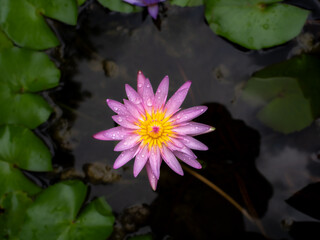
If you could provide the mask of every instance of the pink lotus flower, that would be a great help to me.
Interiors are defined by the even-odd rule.
[[[158,14],[158,4],[159,2],[163,2],[166,0],[122,0],[133,5],[134,5],[142,7],[148,7],[148,11],[152,18],[156,19]]]
[[[100,140],[120,140],[113,150],[122,152],[115,161],[113,167],[116,169],[124,165],[135,157],[133,173],[136,178],[145,165],[148,175],[149,181],[154,191],[156,189],[158,180],[160,176],[160,167],[163,159],[166,164],[174,171],[183,176],[183,170],[177,158],[183,162],[199,170],[201,166],[191,149],[200,150],[206,150],[209,148],[199,141],[192,137],[198,135],[214,131],[213,127],[203,124],[190,121],[208,110],[206,106],[198,106],[179,111],[191,85],[190,81],[183,84],[171,98],[166,102],[169,85],[169,80],[168,76],[164,77],[159,86],[155,94],[154,93],[150,81],[139,70],[137,78],[137,92],[130,85],[126,84],[125,89],[129,100],[124,99],[124,104],[114,100],[108,99],[106,100],[109,107],[117,114],[112,117],[114,121],[121,126],[116,127],[97,133],[93,137]]]

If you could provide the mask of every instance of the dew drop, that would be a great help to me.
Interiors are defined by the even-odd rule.
[[[143,154],[140,156],[143,158],[146,156]]]
[[[150,84],[147,84],[146,87],[149,88],[150,88]]]
[[[152,106],[152,102],[150,98],[148,99],[146,105],[147,103],[147,106],[151,107]]]
[[[118,108],[116,107],[113,108],[115,109],[113,110],[118,111]]]
[[[139,82],[138,87],[141,88],[142,86],[141,82],[140,84]]]
[[[123,120],[120,116],[118,119],[119,122],[122,122]]]

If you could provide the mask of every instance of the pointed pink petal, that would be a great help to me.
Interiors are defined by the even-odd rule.
[[[174,153],[176,157],[190,166],[197,169],[201,169],[202,167],[200,163],[195,159],[197,158],[194,158],[184,153],[177,151],[174,152]]]
[[[181,111],[177,113],[173,116],[171,117],[170,121],[174,122],[174,124],[182,123],[183,122],[190,121],[195,118],[204,113],[208,108],[209,107],[203,106],[195,106]]]
[[[124,128],[120,126],[119,126],[117,127],[116,127],[106,130],[97,133],[93,136],[95,139],[102,140],[122,140],[126,135],[130,134],[131,130]]]
[[[139,129],[139,127],[138,126],[134,124],[135,120],[133,117],[126,116],[120,115],[114,115],[113,117],[112,115],[112,119],[118,124],[123,127],[131,129]]]
[[[149,157],[148,145],[145,145],[139,152],[136,156],[134,164],[133,172],[134,176],[135,177],[139,176],[138,175],[141,171],[145,165]]]
[[[128,97],[129,100],[135,104],[138,104],[142,102],[142,99],[140,95],[128,84],[126,84],[125,87],[126,93]]]
[[[111,99],[107,99],[106,101],[111,110],[112,110],[116,113],[122,115],[127,115],[127,110],[125,106],[121,103],[117,101]]]
[[[183,175],[183,171],[180,164],[174,155],[172,151],[171,151],[164,145],[163,145],[161,150],[161,155],[163,159],[170,168],[174,171],[180,175]]]
[[[146,78],[145,77],[141,71],[139,71],[137,75],[137,91],[138,93],[142,98],[144,86]]]
[[[168,148],[172,151],[179,151],[187,155],[188,155],[193,158],[197,158],[197,157],[189,148],[184,145],[181,149],[181,147],[178,147],[171,142],[166,143],[168,144]]]
[[[141,142],[138,140],[140,139],[140,135],[136,134],[131,134],[122,140],[115,146],[114,151],[123,151],[134,147]]]
[[[152,86],[149,80],[150,79],[146,79],[145,81],[143,93],[142,97],[143,101],[143,103],[144,107],[149,114],[151,114],[154,100],[154,94]]]
[[[178,149],[181,148],[185,147],[185,145],[179,140],[181,139],[171,138],[170,139],[172,142]]]
[[[115,169],[117,169],[121,167],[131,160],[135,155],[137,152],[138,146],[136,146],[134,147],[129,149],[122,152],[115,161],[113,167]]]
[[[169,77],[167,76],[165,76],[159,85],[155,95],[154,102],[154,108],[155,110],[160,109],[164,106],[167,98],[169,85]]]
[[[156,4],[148,6],[148,11],[152,18],[155,19],[157,18],[158,12],[158,4]]]
[[[137,107],[137,105],[136,105],[130,101],[129,101],[125,99],[124,98],[124,103],[129,113],[136,119],[144,120],[143,119],[143,117],[141,113]]]
[[[168,117],[172,115],[179,110],[179,108],[185,99],[189,89],[190,85],[189,86],[184,84],[184,88],[180,87],[181,90],[178,90],[168,101],[165,107],[165,111],[166,111],[165,117]]]
[[[160,175],[160,170],[161,162],[160,151],[158,147],[152,147],[149,154],[149,162],[152,170],[157,179],[159,179]]]
[[[156,190],[157,186],[158,179],[157,178],[154,174],[152,170],[149,162],[146,163],[146,168],[148,176],[149,181],[151,186],[154,191]]]
[[[208,147],[204,144],[196,139],[190,136],[182,135],[180,136],[179,137],[179,138],[185,146],[186,146],[191,149],[199,150],[204,151],[208,150]]]
[[[214,128],[208,125],[200,123],[194,122],[187,122],[189,123],[185,123],[182,125],[173,129],[173,131],[179,134],[184,135],[192,135],[194,136],[210,132],[214,130]]]
[[[188,91],[191,85],[191,81],[188,81],[184,83],[177,91],[179,91],[184,89],[188,89]]]

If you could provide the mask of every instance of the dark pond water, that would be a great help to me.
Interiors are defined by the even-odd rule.
[[[41,177],[50,184],[61,178],[81,177],[90,185],[89,200],[99,196],[104,196],[113,209],[117,222],[113,239],[121,239],[135,234],[152,232],[156,239],[221,239],[244,236],[248,239],[263,239],[263,235],[271,239],[293,239],[288,230],[295,221],[317,221],[288,205],[285,201],[300,189],[320,179],[320,161],[317,154],[320,149],[320,122],[316,121],[310,126],[299,132],[286,135],[276,132],[260,123],[256,117],[257,110],[241,100],[241,91],[244,84],[254,72],[273,63],[282,61],[305,49],[304,40],[312,33],[316,42],[319,38],[319,23],[307,23],[301,36],[283,45],[263,51],[249,51],[233,44],[213,33],[204,20],[204,11],[203,7],[183,8],[168,6],[160,10],[161,21],[154,21],[144,14],[123,14],[110,12],[94,1],[89,1],[83,8],[76,28],[57,23],[51,24],[64,44],[50,53],[62,72],[61,86],[49,93],[57,112],[43,131],[54,153],[54,164],[57,174]],[[179,176],[162,164],[161,176],[156,193],[150,188],[145,170],[135,179],[132,172],[133,162],[117,170],[110,170],[118,154],[113,151],[116,142],[98,141],[92,138],[93,133],[116,126],[111,117],[113,113],[105,103],[106,97],[120,101],[125,97],[124,83],[136,87],[136,73],[141,69],[155,87],[166,74],[170,77],[170,95],[186,81],[191,79],[192,87],[183,107],[206,104],[210,109],[197,120],[216,127],[216,131],[198,138],[209,146],[209,151],[196,153],[205,167],[197,172],[216,184],[257,217],[257,221],[251,223],[233,206],[213,190],[193,176],[186,172],[184,177]],[[320,5],[315,1],[293,1],[302,6],[313,9]],[[315,10],[311,16],[313,20],[320,17],[319,10]],[[98,176],[90,177],[95,168]],[[306,237],[311,232],[303,229]]]

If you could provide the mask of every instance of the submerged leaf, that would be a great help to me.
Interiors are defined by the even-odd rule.
[[[303,55],[305,56],[295,57],[287,61],[270,66],[257,72],[253,76],[247,83],[243,92],[243,98],[254,105],[258,106],[263,108],[258,113],[258,117],[260,121],[277,131],[284,133],[290,133],[295,131],[299,131],[308,126],[317,118],[320,116],[320,95],[319,97],[320,85],[318,79],[320,79],[320,74],[317,67],[320,66],[320,60],[311,56]]]
[[[0,0],[0,25],[3,30],[14,42],[20,46],[40,50],[50,48],[58,45],[59,41],[58,40],[47,24],[43,16],[44,15],[57,20],[70,24],[75,25],[77,20],[77,3],[73,0],[57,0],[53,1],[41,0]]]
[[[32,93],[44,90],[54,87],[58,85],[60,76],[60,72],[46,54],[17,48],[4,49],[0,54],[0,111],[2,112],[2,116],[0,119],[0,124],[4,124],[8,123],[13,124],[20,124],[31,128],[35,128],[47,120],[52,110],[49,104],[40,96]]]
[[[288,199],[286,201],[288,204],[301,212],[310,216],[318,220],[320,220],[320,210],[319,206],[320,196],[320,182],[316,183],[310,184],[299,191],[292,196]]]
[[[46,236],[46,239],[50,240],[61,239],[59,240],[82,239],[86,239],[105,240],[111,233],[114,219],[109,206],[104,199],[99,198],[90,203],[80,214],[78,218],[78,212],[86,197],[87,187],[80,181],[66,181],[50,186],[38,195],[33,204],[26,210],[26,219],[19,236],[23,240],[39,240]]]
[[[205,16],[212,30],[217,34],[226,38],[231,41],[249,49],[260,49],[275,46],[284,43],[297,36],[300,32],[307,18],[309,11],[290,5],[279,3],[282,0],[245,0],[241,1],[235,0],[214,0],[206,2]]]

